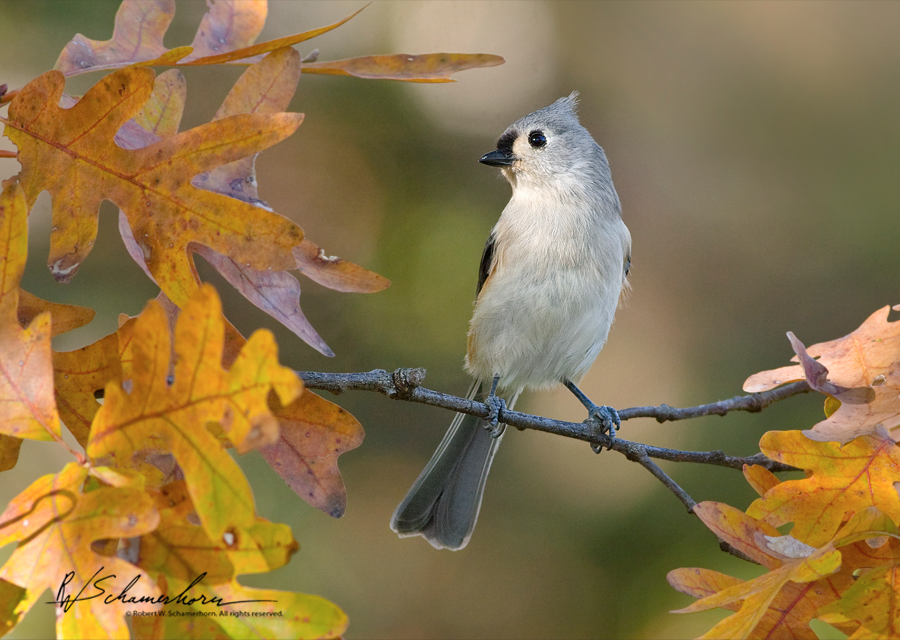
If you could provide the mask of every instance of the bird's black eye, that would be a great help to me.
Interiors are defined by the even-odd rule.
[[[539,130],[535,130],[530,133],[528,137],[529,144],[535,148],[540,148],[546,145],[547,141],[546,137],[543,132]]]

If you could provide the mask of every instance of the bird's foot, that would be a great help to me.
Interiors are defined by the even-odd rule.
[[[501,417],[501,413],[506,411],[507,407],[505,401],[501,398],[495,395],[489,395],[484,402],[489,408],[491,412],[485,419],[490,426],[490,437],[497,438],[503,434],[506,425],[500,422]]]
[[[600,406],[594,405],[589,411],[589,416],[585,423],[593,423],[599,425],[599,434],[607,434],[611,440],[616,437],[616,431],[621,427],[621,421],[617,412],[614,408],[607,406]],[[600,453],[603,449],[603,444],[591,444],[592,450],[596,453]]]

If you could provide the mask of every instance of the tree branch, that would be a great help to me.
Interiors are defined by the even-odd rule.
[[[521,430],[532,429],[586,441],[598,452],[605,448],[617,451],[630,460],[639,463],[658,479],[692,512],[697,503],[650,458],[707,464],[742,470],[744,465],[760,465],[771,471],[790,471],[796,468],[770,459],[761,453],[745,457],[729,456],[720,451],[699,452],[668,449],[629,441],[602,433],[599,424],[590,421],[572,423],[509,410],[501,411],[500,421]],[[421,386],[426,374],[423,368],[393,370],[376,370],[366,373],[343,373],[297,372],[308,388],[328,391],[338,394],[351,390],[377,391],[393,399],[427,404],[484,418],[491,414],[489,407],[483,403],[435,391]],[[776,401],[812,390],[804,380],[765,392],[741,396],[709,404],[679,409],[664,404],[657,407],[636,407],[618,411],[621,420],[652,416],[660,423],[709,415],[725,415],[731,411],[759,412]],[[720,549],[739,558],[757,563],[751,558],[719,538]]]
[[[645,457],[674,461],[716,465],[741,470],[744,465],[760,465],[771,471],[791,471],[797,468],[770,459],[761,454],[743,457],[726,455],[721,451],[698,452],[677,450],[641,444],[602,433],[598,424],[593,422],[573,423],[510,410],[502,411],[501,421],[520,430],[531,429],[585,441],[597,448],[606,448],[617,451],[635,462]],[[483,403],[435,391],[421,386],[426,374],[423,368],[407,369],[401,368],[391,372],[376,370],[365,373],[343,373],[297,372],[308,388],[328,391],[337,394],[352,390],[376,391],[393,399],[426,404],[485,418],[490,415],[490,408]],[[675,409],[666,405],[625,409],[618,412],[622,421],[639,417],[653,417],[660,421],[683,419],[705,415],[725,415],[728,411],[739,410],[756,412],[778,400],[808,391],[809,387],[803,382],[789,385],[767,392],[738,397],[712,404],[684,409]]]

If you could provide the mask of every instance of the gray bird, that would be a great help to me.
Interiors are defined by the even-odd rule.
[[[631,236],[621,217],[621,208],[605,153],[576,118],[576,92],[513,123],[498,140],[497,149],[483,156],[479,162],[500,168],[512,187],[512,196],[486,242],[481,261],[474,312],[470,325],[465,368],[475,379],[467,397],[485,401],[492,409],[492,419],[486,420],[458,413],[435,453],[393,515],[390,527],[402,537],[421,535],[436,548],[461,549],[468,543],[477,520],[487,475],[506,426],[497,422],[505,408],[512,408],[522,390],[544,390],[561,383],[571,390],[587,409],[590,417],[612,436],[619,425],[619,415],[610,407],[594,405],[577,387],[605,343],[630,268]]]

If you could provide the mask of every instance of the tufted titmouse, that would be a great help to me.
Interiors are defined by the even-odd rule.
[[[476,522],[489,468],[504,431],[497,419],[506,407],[511,408],[523,389],[540,390],[562,383],[572,391],[589,411],[589,416],[613,436],[620,423],[614,408],[596,406],[576,386],[592,364],[606,340],[630,266],[631,236],[621,217],[621,208],[605,153],[578,120],[575,110],[577,93],[564,98],[515,122],[500,137],[496,150],[484,155],[479,162],[500,168],[512,187],[512,196],[491,233],[482,255],[474,313],[470,325],[465,369],[475,378],[468,397],[485,401],[493,410],[492,421],[458,413],[437,450],[392,517],[391,528],[401,536],[423,535],[435,548],[462,549],[468,542]]]

